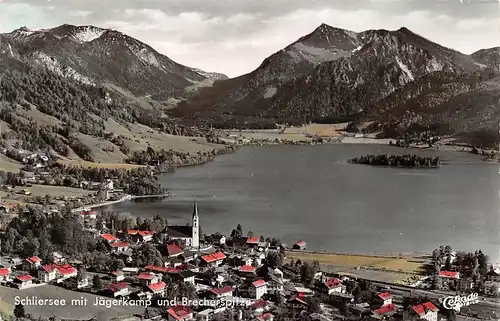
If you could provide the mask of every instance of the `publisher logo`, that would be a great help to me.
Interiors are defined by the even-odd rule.
[[[446,309],[460,311],[461,308],[465,306],[470,306],[468,305],[479,303],[479,294],[477,293],[473,293],[466,296],[451,296],[444,298],[443,303],[443,307]]]

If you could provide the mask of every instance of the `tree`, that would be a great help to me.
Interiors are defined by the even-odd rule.
[[[259,242],[264,242],[265,240],[264,236],[262,234],[259,239]]]
[[[23,305],[21,304],[17,304],[14,309],[14,316],[17,318],[25,318],[26,316],[25,309]]]
[[[115,271],[118,270],[119,270],[125,267],[125,264],[123,260],[121,259],[113,259],[111,263],[111,270]]]
[[[283,260],[282,256],[278,253],[274,252],[269,252],[267,256],[266,257],[266,263],[269,267],[276,268],[282,265],[283,264]]]
[[[241,224],[238,224],[236,228],[236,237],[242,237],[243,233],[243,232]]]
[[[321,300],[317,297],[315,296],[310,299],[308,303],[308,312],[311,313],[319,313],[321,310]]]
[[[93,278],[93,289],[96,291],[100,291],[102,288],[103,287],[101,277],[100,279],[99,275],[95,274]]]
[[[247,233],[247,237],[253,237],[253,233],[254,232],[250,231]]]
[[[314,272],[310,265],[307,262],[303,264],[300,269],[300,273],[301,281],[306,285],[310,285],[313,283],[314,279]]]

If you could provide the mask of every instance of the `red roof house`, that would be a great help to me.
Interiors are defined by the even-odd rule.
[[[459,272],[452,271],[448,271],[442,270],[439,273],[439,277],[453,279],[459,279]]]
[[[373,315],[378,318],[383,317],[389,314],[393,314],[394,310],[394,305],[392,304],[387,304],[373,311]]]
[[[177,305],[172,307],[167,310],[168,316],[168,320],[171,321],[189,320],[193,319],[193,314],[191,310],[188,306]]]
[[[248,237],[246,243],[248,245],[257,245],[259,242],[259,237]]]
[[[156,282],[158,283],[153,283],[149,285],[148,286],[149,290],[152,290],[150,291],[154,293],[152,294],[159,294],[164,292],[165,290],[166,284],[163,282]]]
[[[10,273],[9,269],[7,268],[0,268],[0,277],[5,277],[9,275]]]
[[[227,296],[231,295],[233,291],[233,287],[231,286],[224,286],[224,287],[212,289],[209,291],[212,296],[219,297]]]
[[[274,317],[273,314],[269,313],[263,313],[262,315],[255,317],[260,321],[272,321]]]
[[[298,249],[302,250],[306,248],[306,243],[304,241],[300,240],[296,242],[292,247],[294,249]]]
[[[101,235],[100,236],[100,237],[109,242],[111,242],[117,239],[116,238],[116,237],[110,234],[103,234]]]
[[[107,286],[107,289],[112,293],[114,297],[123,296],[124,296],[130,293],[129,292],[128,286],[126,282],[115,282],[117,283],[112,283]]]
[[[110,245],[113,251],[122,251],[128,249],[129,245],[129,243],[128,242],[120,241],[114,241],[116,242],[112,242]]]
[[[428,320],[430,319],[425,317],[429,314],[431,314],[436,313],[437,315],[438,310],[436,306],[433,303],[429,302],[425,302],[425,303],[418,305],[416,305],[412,307],[412,311],[416,313],[420,318],[424,318]]]
[[[252,274],[256,272],[256,268],[252,266],[244,265],[239,267],[239,272],[241,273]]]
[[[175,257],[179,255],[184,253],[184,251],[177,245],[174,243],[172,243],[167,245],[167,253],[169,257]]]
[[[214,252],[214,253],[202,256],[201,257],[202,262],[206,264],[207,265],[217,265],[221,263],[226,257],[224,253],[220,252]]]
[[[16,277],[16,279],[23,283],[26,282],[32,281],[33,278],[29,275],[25,274],[26,275],[21,275]]]
[[[259,287],[264,285],[267,283],[262,279],[258,279],[260,280],[257,280],[253,282],[252,283],[253,286],[255,287]]]

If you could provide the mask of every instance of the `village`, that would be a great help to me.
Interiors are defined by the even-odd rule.
[[[52,252],[43,259],[36,255],[28,257],[0,256],[0,287],[12,288],[21,300],[16,299],[13,313],[17,318],[28,317],[31,305],[36,305],[39,300],[35,297],[23,296],[24,291],[53,286],[76,292],[96,295],[94,305],[103,305],[112,309],[118,305],[143,306],[142,312],[127,316],[138,319],[173,320],[290,320],[298,317],[320,321],[339,320],[395,319],[406,320],[455,320],[459,318],[496,319],[496,311],[499,306],[496,300],[500,292],[500,272],[486,263],[486,256],[481,253],[456,253],[449,246],[436,249],[430,261],[433,265],[427,275],[420,275],[415,283],[405,286],[322,271],[322,266],[316,261],[308,262],[292,261],[294,253],[307,252],[306,242],[299,240],[289,248],[277,239],[243,234],[242,226],[238,226],[227,236],[220,234],[202,235],[197,203],[193,207],[192,218],[188,225],[175,226],[161,225],[161,218],[156,218],[150,229],[142,229],[140,225],[121,229],[100,220],[101,213],[84,209],[77,212],[81,226],[97,240],[102,256],[91,259],[80,259],[58,252]],[[443,298],[461,293],[475,293],[481,293],[481,302],[459,311],[443,307]],[[66,303],[66,309],[74,309],[78,301]],[[67,297],[54,297],[50,300],[61,300]]]

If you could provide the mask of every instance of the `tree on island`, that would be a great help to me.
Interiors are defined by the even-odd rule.
[[[253,237],[253,235],[254,235],[252,231],[250,231],[247,233],[247,237]]]

